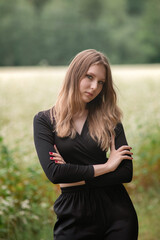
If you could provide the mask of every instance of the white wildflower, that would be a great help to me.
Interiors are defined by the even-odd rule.
[[[10,206],[10,201],[7,201],[4,199],[1,201],[2,205],[6,206]],[[7,198],[7,200],[8,200],[8,199]]]
[[[31,218],[35,220],[39,220],[39,216],[35,215],[32,215]]]
[[[42,202],[40,205],[42,208],[47,208],[47,203]]]
[[[23,216],[24,214],[25,216],[25,210],[24,212],[23,210],[19,212],[19,215]]]
[[[29,202],[29,200],[27,199],[23,201],[22,200],[21,207],[23,209],[30,209]]]
[[[4,213],[4,212],[0,210],[0,215],[3,215]]]

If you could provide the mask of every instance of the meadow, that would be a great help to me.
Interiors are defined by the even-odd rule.
[[[23,67],[15,68],[8,67],[4,68],[0,68],[0,183],[1,187],[0,192],[0,240],[27,240],[31,239],[40,240],[47,240],[52,239],[52,231],[55,220],[55,216],[53,210],[53,204],[55,200],[60,193],[58,186],[51,183],[47,180],[39,164],[35,150],[33,140],[33,118],[36,113],[42,110],[48,109],[54,105],[57,96],[66,71],[66,67]],[[160,150],[159,152],[160,141],[160,65],[125,65],[121,66],[112,66],[113,77],[118,97],[119,104],[124,114],[123,123],[129,145],[132,146],[134,155],[134,177],[132,182],[126,185],[132,199],[138,215],[139,221],[139,240],[156,240],[160,239],[159,231],[160,213],[160,190],[159,186],[160,178]]]

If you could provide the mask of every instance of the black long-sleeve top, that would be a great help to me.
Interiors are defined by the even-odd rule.
[[[133,169],[131,160],[123,160],[116,170],[112,172],[107,173],[97,177],[94,177],[94,170],[93,165],[98,164],[102,164],[107,161],[106,154],[91,137],[89,134],[87,119],[84,125],[81,134],[76,133],[76,135],[74,139],[67,137],[62,138],[57,136],[56,132],[54,131],[55,127],[55,122],[51,123],[49,114],[49,110],[40,112],[35,115],[33,123],[34,131],[34,140],[36,149],[40,163],[46,175],[51,182],[55,184],[64,183],[71,183],[80,181],[85,180],[86,184],[91,186],[102,187],[102,186],[118,184],[129,182],[132,180],[132,175]],[[117,149],[123,145],[127,145],[127,143],[123,127],[121,123],[118,123],[115,129],[116,136],[115,137],[115,148]],[[49,152],[55,152],[54,145],[55,144],[66,163],[67,164],[59,164],[52,160],[50,160]]]

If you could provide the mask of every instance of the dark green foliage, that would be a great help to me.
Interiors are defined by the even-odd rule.
[[[37,167],[32,165],[31,167],[25,168],[21,165],[16,163],[12,157],[12,152],[4,145],[2,136],[0,139],[0,186],[1,184],[0,193],[0,239],[11,240],[31,239],[35,239],[39,240],[45,232],[45,237],[52,238],[52,229],[55,217],[51,208],[55,199],[58,194],[58,189],[54,188],[46,179],[41,173],[41,172]]]
[[[141,144],[137,149],[136,156],[137,154],[137,162],[135,172],[135,183],[139,189],[140,190],[146,190],[151,187],[153,186],[157,186],[158,187],[160,180],[160,153],[159,149],[160,143],[160,126],[156,125],[158,126],[152,126],[150,131],[145,131],[142,136],[142,140]]]
[[[94,48],[104,52],[110,59],[112,64],[127,63],[145,63],[160,62],[159,29],[160,17],[159,0],[153,0],[140,1],[124,0],[117,1],[109,0],[80,0],[74,0],[70,1],[62,0],[17,0],[13,1],[9,0],[0,0],[0,66],[41,65],[67,65],[72,57],[79,51],[89,48]]]
[[[34,6],[36,10],[42,10],[44,6],[49,0],[27,0],[31,2],[32,5],[33,3],[33,7]]]
[[[145,1],[141,0],[140,1],[138,0],[133,0],[135,1],[131,0],[127,0],[127,10],[129,14],[134,15],[138,15],[142,13],[143,11]]]
[[[85,18],[85,20],[90,20],[88,21],[97,22],[95,21],[99,19],[99,18],[102,13],[103,8],[103,4],[102,1],[92,0],[81,0],[79,4],[79,10],[81,14],[81,16]]]

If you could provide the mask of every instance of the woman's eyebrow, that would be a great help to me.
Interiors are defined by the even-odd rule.
[[[89,75],[93,75],[95,77],[97,76],[92,72],[88,72],[85,74]],[[102,79],[100,80],[106,81],[105,77],[104,79]]]

